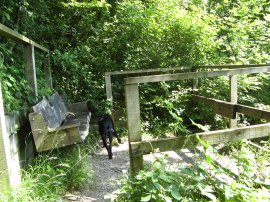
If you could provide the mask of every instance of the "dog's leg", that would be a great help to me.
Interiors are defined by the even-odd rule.
[[[112,153],[112,147],[113,133],[109,133],[108,138],[109,138],[109,142],[108,151],[109,159],[112,159],[113,154]]]

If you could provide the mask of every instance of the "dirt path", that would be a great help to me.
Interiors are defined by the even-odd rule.
[[[75,195],[71,195],[67,197],[69,199],[66,201],[87,202],[104,202],[104,196],[111,193],[117,189],[119,180],[123,177],[123,172],[128,172],[129,167],[128,144],[126,140],[124,143],[117,146],[113,146],[113,159],[109,161],[108,157],[107,152],[105,148],[101,148],[96,151],[94,155],[90,157],[89,163],[91,167],[93,172],[93,176],[90,182],[85,186],[81,192]],[[164,152],[168,155],[168,159],[172,162],[176,163],[176,162],[184,164],[193,164],[195,159],[194,157],[200,153],[200,151],[194,153],[194,150],[183,149],[175,152],[174,151]],[[149,163],[149,162],[153,161],[153,157],[161,154],[150,154],[144,156],[144,161]],[[230,161],[227,159],[222,158],[217,160],[221,160],[221,164],[223,164]],[[230,166],[234,165],[230,163]]]
[[[103,202],[105,195],[114,191],[119,187],[117,183],[121,178],[123,176],[123,172],[128,171],[129,167],[128,144],[126,140],[124,143],[117,146],[113,146],[113,159],[109,161],[106,149],[102,148],[98,149],[92,157],[90,157],[90,165],[93,171],[93,177],[89,183],[89,184],[85,186],[83,191],[80,193],[80,197],[73,201],[88,202],[92,201],[97,202]]]

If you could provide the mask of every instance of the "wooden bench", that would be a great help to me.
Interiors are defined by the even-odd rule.
[[[33,112],[29,114],[29,118],[33,136],[36,148],[38,152],[44,151],[56,148],[62,147],[73,144],[83,142],[89,132],[89,125],[91,114],[88,110],[86,102],[77,103],[70,105],[66,105],[60,95],[56,91],[52,96],[48,98],[44,98],[39,103],[32,107]]]

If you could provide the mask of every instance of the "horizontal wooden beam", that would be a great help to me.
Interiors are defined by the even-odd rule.
[[[189,70],[193,68],[190,66],[186,66],[184,67],[180,67],[168,68],[164,68],[148,69],[132,70],[121,71],[107,72],[106,71],[105,76],[114,75],[120,75],[137,74],[154,73],[163,72],[172,71]]]
[[[169,138],[165,138],[147,141],[135,142],[130,143],[131,150],[130,151],[132,157],[135,157],[151,153],[154,150],[158,148],[160,152],[168,151],[172,151],[185,148],[193,148],[201,144],[200,143],[199,139],[206,141],[210,144],[214,144],[225,143],[247,139],[252,139],[269,136],[270,132],[270,123],[267,124],[263,124],[233,129],[220,130],[202,133],[193,134],[193,135],[184,136]]]
[[[270,111],[264,110],[259,109],[252,107],[241,105],[238,104],[236,107],[236,111],[240,113],[261,119],[264,119],[270,121]]]
[[[257,68],[265,66],[269,66],[269,64],[251,64],[249,65],[214,65],[196,66],[185,66],[169,68],[161,68],[149,69],[131,70],[120,71],[108,72],[105,73],[105,76],[116,75],[142,74],[149,73],[154,73],[172,71],[188,70],[195,69],[231,69],[242,68],[253,67],[257,67]]]
[[[146,76],[134,77],[130,77],[125,79],[125,84],[145,83],[152,82],[170,81],[181,80],[189,79],[202,78],[212,77],[223,76],[237,75],[244,74],[261,73],[270,71],[270,66],[255,66],[257,67],[243,68],[226,70],[210,71],[195,72],[183,73],[168,74],[158,75]]]
[[[213,69],[232,69],[241,68],[254,67],[258,67],[269,66],[270,64],[254,64],[240,65],[236,65],[230,64],[232,65],[225,64],[227,65],[208,65],[194,66],[194,68],[205,69],[203,68],[208,69],[206,68]]]
[[[27,44],[31,44],[35,46],[37,48],[43,51],[48,52],[50,51],[46,48],[40,45],[26,37],[20,34],[4,25],[0,23],[0,35],[1,35],[8,38],[20,43]]]
[[[236,112],[240,113],[254,117],[261,119],[264,119],[270,121],[270,111],[258,109],[256,108],[238,104],[235,104],[228,102],[218,100],[204,97],[202,96],[196,95],[192,95],[192,100],[197,103],[202,103],[207,105],[211,105],[213,108],[214,112],[222,116],[230,118],[235,118],[236,114]]]
[[[233,119],[237,118],[236,117],[236,105],[229,102],[227,102],[219,100],[208,98],[202,96],[196,95],[192,95],[192,101],[196,102],[197,103],[202,103],[207,105],[211,105],[213,108],[214,112],[222,116],[227,117]]]

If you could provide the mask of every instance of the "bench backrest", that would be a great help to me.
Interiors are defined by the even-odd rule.
[[[55,109],[58,116],[59,116],[60,120],[64,121],[68,113],[67,107],[66,106],[63,100],[60,95],[56,92],[49,98],[49,101],[51,105]]]
[[[60,95],[56,92],[48,99],[44,97],[42,101],[41,101],[33,107],[34,112],[36,112],[41,113],[43,117],[48,125],[49,128],[56,128],[62,125],[62,124],[66,117],[68,113],[68,111],[63,100]]]

